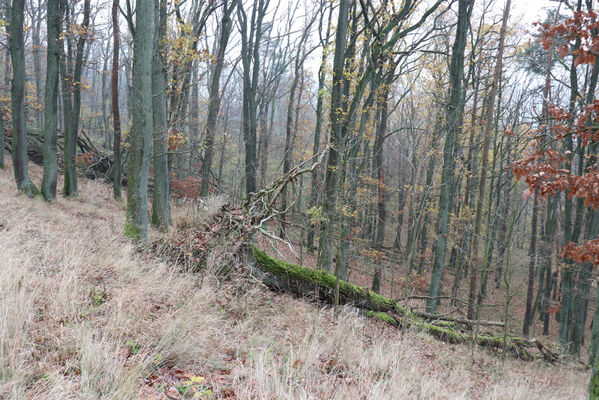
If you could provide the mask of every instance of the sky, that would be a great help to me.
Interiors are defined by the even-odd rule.
[[[555,7],[557,3],[555,1],[543,0],[512,0],[512,10],[511,15],[517,18],[521,17],[523,22],[531,24],[540,19],[544,14],[542,9],[546,7]],[[503,9],[504,3],[499,1],[497,6]]]

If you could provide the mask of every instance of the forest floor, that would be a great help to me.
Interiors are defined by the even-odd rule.
[[[124,203],[112,200],[110,185],[81,178],[79,199],[59,199],[54,205],[27,198],[16,192],[10,163],[0,175],[0,399],[173,399],[198,398],[262,399],[580,399],[586,396],[588,372],[574,363],[554,366],[541,361],[525,362],[509,358],[504,360],[481,349],[444,343],[416,330],[401,331],[361,316],[350,307],[337,311],[321,307],[281,294],[275,294],[258,284],[217,281],[212,274],[183,272],[131,244],[123,237]],[[38,185],[41,180],[41,168],[31,164],[31,176]],[[185,218],[185,213],[174,210],[178,218]]]

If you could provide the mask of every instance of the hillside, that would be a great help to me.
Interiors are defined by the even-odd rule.
[[[10,167],[0,172],[0,275],[0,399],[161,399],[200,398],[275,399],[343,398],[386,399],[411,398],[560,399],[585,397],[589,373],[572,365],[551,366],[541,361],[527,362],[499,358],[479,349],[444,344],[419,331],[401,332],[357,315],[350,307],[337,312],[271,292],[252,282],[218,282],[208,272],[202,275],[183,272],[150,256],[123,238],[124,205],[112,200],[110,187],[97,181],[82,180],[79,200],[58,199],[57,204],[46,204],[38,199],[27,199],[15,190]],[[42,170],[31,165],[34,180],[39,181]]]

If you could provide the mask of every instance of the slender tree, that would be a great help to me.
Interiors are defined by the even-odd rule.
[[[118,17],[118,0],[113,0],[112,7],[113,44],[113,52],[111,78],[111,96],[114,132],[113,145],[113,154],[114,158],[113,167],[113,195],[115,199],[120,200],[122,196],[121,191],[121,127],[119,103],[119,94],[118,90],[119,82],[119,52],[120,47]]]
[[[171,211],[170,206],[170,191],[168,157],[167,87],[167,73],[165,60],[166,54],[165,44],[167,39],[166,35],[167,23],[167,13],[166,0],[155,0],[155,30],[154,47],[152,63],[152,105],[153,127],[153,156],[154,178],[152,213],[152,225],[165,230],[170,224]]]
[[[237,13],[241,35],[241,57],[243,68],[243,90],[242,123],[245,152],[245,182],[247,196],[257,190],[257,143],[256,139],[257,125],[257,105],[256,100],[260,67],[260,49],[263,33],[263,22],[270,0],[258,0],[252,4],[251,15],[249,19],[241,0],[238,0]]]
[[[78,195],[78,189],[75,159],[76,151],[76,146],[80,122],[81,98],[82,77],[84,58],[84,52],[89,33],[89,28],[91,4],[91,0],[84,0],[83,19],[76,47],[75,62],[74,70],[72,80],[72,104],[69,117],[65,124],[69,124],[69,129],[65,130],[64,147],[64,180],[62,192],[64,196],[75,197]],[[69,7],[65,7],[66,12],[69,12]],[[64,64],[70,60],[63,60]],[[64,80],[70,77],[63,76]]]
[[[42,195],[46,201],[54,201],[56,197],[57,175],[58,166],[57,163],[57,125],[58,117],[57,108],[58,92],[59,64],[60,52],[58,47],[60,43],[60,19],[61,15],[60,11],[59,0],[48,0],[47,5],[47,51],[45,95],[44,118],[44,148],[43,152],[44,166],[44,175],[41,188]]]
[[[212,66],[212,73],[210,77],[209,96],[209,106],[205,132],[205,147],[203,161],[201,169],[201,181],[200,196],[208,196],[210,174],[214,156],[214,135],[221,102],[220,87],[220,81],[225,59],[225,54],[233,24],[231,16],[237,5],[237,0],[231,0],[230,4],[229,0],[224,0],[223,5],[223,15],[221,20],[217,54]]]
[[[148,232],[147,190],[151,157],[151,146],[153,130],[152,117],[152,64],[155,22],[154,13],[155,4],[151,1],[144,1],[137,4],[134,43],[133,72],[132,123],[130,133],[131,148],[129,152],[128,186],[127,195],[126,225],[124,229],[125,235],[135,240],[147,241]]]
[[[320,13],[321,11],[321,18],[319,26],[319,30],[320,44],[323,50],[321,62],[318,73],[318,84],[316,114],[316,121],[314,131],[312,154],[313,157],[317,155],[319,151],[322,131],[324,108],[324,92],[328,53],[328,43],[330,36],[333,7],[329,6],[329,13],[326,22],[326,29],[323,37],[323,24],[325,8],[321,2]],[[318,194],[319,178],[321,172],[319,168],[315,168],[311,175],[311,188],[310,193],[309,208],[315,207],[318,202],[319,192]],[[314,248],[315,225],[311,223],[311,225],[307,235],[306,244],[308,251],[312,252]]]
[[[12,149],[13,167],[16,184],[19,190],[29,196],[34,196],[39,194],[39,190],[31,180],[28,171],[27,138],[26,118],[25,109],[25,55],[24,32],[24,0],[13,0],[10,15],[10,48],[13,72],[12,79],[11,93],[12,107],[12,124],[13,128],[12,139]]]
[[[336,214],[337,184],[339,165],[339,153],[343,152],[342,117],[343,112],[342,103],[343,76],[348,28],[348,20],[350,4],[349,0],[341,0],[338,11],[337,31],[335,37],[335,50],[333,60],[333,78],[331,92],[330,120],[331,130],[329,141],[330,146],[326,168],[325,187],[323,195],[323,214],[329,219],[322,226],[319,239],[318,267],[322,269],[329,269],[332,261],[331,241],[332,237],[332,227]]]
[[[4,169],[5,167],[4,155],[5,147],[5,143],[6,131],[3,113],[3,108],[1,104],[0,105],[0,169]]]
[[[427,312],[436,313],[437,301],[441,280],[445,266],[445,259],[449,221],[449,211],[452,194],[452,185],[454,162],[454,151],[455,143],[462,129],[460,125],[464,102],[462,91],[462,83],[464,72],[464,55],[470,18],[475,0],[459,0],[458,13],[458,20],[456,28],[456,35],[452,51],[452,55],[449,73],[450,78],[449,87],[449,97],[446,110],[446,134],[443,152],[443,161],[439,202],[436,230],[436,238],[433,250],[433,260],[431,280],[428,291],[430,297],[427,301]]]
[[[478,194],[475,213],[475,224],[472,239],[472,255],[471,259],[468,312],[468,318],[474,318],[475,314],[475,307],[474,305],[478,275],[477,266],[483,264],[482,260],[479,253],[479,240],[482,230],[482,215],[487,186],[489,152],[495,107],[497,92],[499,86],[503,65],[503,57],[505,38],[511,3],[511,0],[506,0],[500,32],[497,56],[490,92],[487,101],[487,105],[485,121],[485,129],[483,135],[481,162],[481,167],[478,184]],[[486,270],[483,269],[480,274],[486,276]]]

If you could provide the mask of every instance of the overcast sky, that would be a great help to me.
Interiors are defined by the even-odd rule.
[[[516,18],[522,18],[522,21],[531,24],[536,21],[540,19],[544,15],[543,8],[548,7],[554,8],[558,4],[554,1],[544,0],[512,0],[512,10],[511,15]],[[501,1],[497,4],[503,9],[504,3],[503,5]]]

